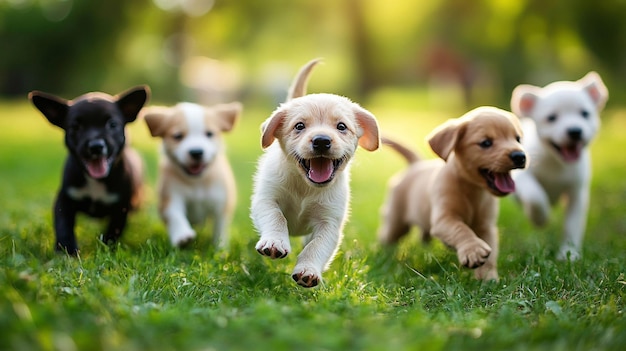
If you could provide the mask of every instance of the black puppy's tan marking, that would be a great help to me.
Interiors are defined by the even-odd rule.
[[[62,183],[54,207],[54,224],[56,236],[56,249],[74,255],[79,253],[74,230],[76,215],[80,211],[97,218],[109,217],[109,224],[101,239],[106,243],[114,242],[119,238],[126,224],[128,211],[138,206],[142,181],[142,164],[139,155],[132,149],[126,146],[125,137],[125,125],[135,120],[149,95],[149,88],[144,86],[134,88],[115,96],[97,92],[83,95],[70,101],[42,92],[34,91],[29,94],[29,98],[50,122],[65,131],[65,143],[69,152],[65,164]]]

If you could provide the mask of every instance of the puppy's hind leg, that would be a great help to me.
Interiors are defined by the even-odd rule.
[[[378,231],[378,238],[380,243],[387,245],[397,243],[399,239],[410,231],[410,225],[406,223],[404,219],[402,218],[403,214],[402,206],[397,203],[399,202],[391,196],[382,211],[382,223]]]

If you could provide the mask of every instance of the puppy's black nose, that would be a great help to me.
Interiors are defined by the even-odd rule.
[[[90,140],[87,145],[89,151],[91,155],[101,155],[105,153],[106,149],[106,144],[104,140],[102,139],[93,139],[95,140]]]
[[[325,135],[318,135],[314,137],[313,136],[312,143],[313,149],[316,151],[321,152],[329,150],[331,146],[331,138]]]
[[[522,168],[525,166],[526,162],[526,156],[524,152],[520,151],[514,151],[509,155],[514,164],[517,168]]]
[[[203,155],[203,150],[201,149],[190,149],[189,152],[190,157],[195,160],[199,160],[202,159]]]
[[[582,139],[582,129],[577,127],[567,128],[567,134],[571,140],[576,141],[578,141]]]

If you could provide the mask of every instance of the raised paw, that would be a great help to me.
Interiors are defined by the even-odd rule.
[[[292,274],[292,277],[297,284],[303,287],[309,288],[314,287],[318,285],[321,278],[318,274],[306,269],[300,270]]]
[[[478,239],[470,243],[463,245],[458,248],[457,253],[460,264],[466,267],[471,268],[476,268],[482,266],[487,260],[491,252],[491,248],[485,241]]]
[[[291,249],[289,242],[286,243],[281,240],[262,240],[257,243],[256,248],[257,252],[262,255],[267,256],[273,259],[281,259],[286,257],[289,253]]]

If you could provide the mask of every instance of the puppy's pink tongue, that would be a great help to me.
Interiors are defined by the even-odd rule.
[[[507,194],[515,191],[515,184],[509,172],[505,173],[494,173],[494,177],[495,179],[494,183],[496,188],[501,192]]]
[[[577,161],[580,157],[583,148],[583,144],[581,143],[577,143],[572,145],[566,146],[561,148],[561,154],[564,161],[569,162],[573,162]]]
[[[333,173],[333,164],[332,160],[325,158],[319,157],[321,158],[315,158],[310,160],[310,167],[309,171],[308,176],[312,181],[318,183],[322,183],[328,181],[331,177]]]
[[[106,157],[102,157],[86,161],[86,165],[88,173],[92,178],[97,179],[103,178],[107,176],[109,171],[108,163]]]

